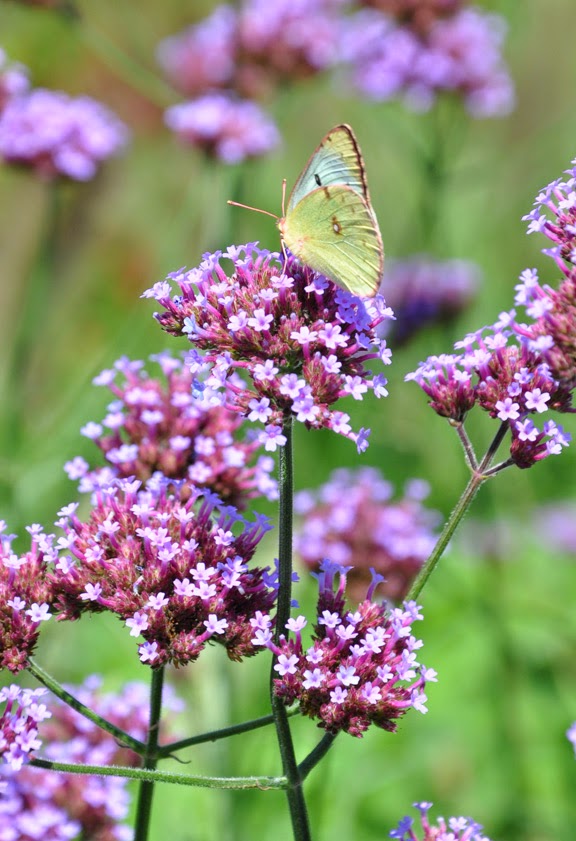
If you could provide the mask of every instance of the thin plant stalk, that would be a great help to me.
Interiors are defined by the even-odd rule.
[[[292,440],[292,416],[286,414],[283,425],[283,433],[287,441],[280,450],[279,463],[279,550],[278,555],[279,571],[279,587],[277,605],[275,636],[276,644],[285,629],[285,624],[289,620],[291,604],[293,507],[293,463]],[[292,825],[294,841],[311,841],[308,815],[302,787],[302,778],[296,759],[289,723],[287,710],[283,702],[275,695],[274,688],[275,673],[273,660],[270,678],[271,701],[284,773],[289,783],[286,791]]]
[[[164,673],[164,667],[152,671],[150,695],[150,713],[146,748],[143,758],[143,767],[147,770],[155,770],[158,760],[158,751],[159,729],[161,716]],[[134,841],[147,841],[151,816],[154,788],[154,780],[144,780],[140,783],[136,815]]]

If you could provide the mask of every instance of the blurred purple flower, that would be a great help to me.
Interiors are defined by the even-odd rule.
[[[370,99],[381,101],[401,97],[408,106],[418,111],[430,110],[439,94],[451,94],[462,98],[467,109],[474,118],[506,116],[514,106],[514,88],[502,57],[505,23],[501,17],[468,7],[448,17],[439,19],[423,34],[374,9],[362,10],[349,18],[344,35],[342,52],[344,63],[351,63],[354,82],[359,91]]]
[[[354,441],[361,452],[367,447],[367,431],[353,432],[347,414],[331,408],[341,397],[350,396],[359,401],[370,390],[378,397],[387,396],[385,376],[368,371],[364,363],[376,358],[389,365],[391,356],[385,342],[377,337],[374,329],[392,314],[380,295],[364,301],[290,258],[286,260],[251,243],[244,246],[230,246],[226,253],[205,254],[201,266],[186,272],[181,270],[168,276],[180,286],[176,295],[167,281],[157,283],[143,295],[155,298],[165,309],[155,315],[164,331],[179,337],[186,336],[194,347],[187,358],[195,376],[209,367],[209,375],[196,386],[205,397],[266,426],[259,440],[272,452],[282,443],[282,423],[289,414],[310,428],[328,428]],[[231,263],[228,275],[221,263],[225,260]],[[239,374],[250,380],[249,388]]]
[[[175,88],[184,95],[193,97],[210,93],[217,89],[229,89],[244,97],[258,99],[271,93],[275,85],[287,83],[319,72],[334,63],[338,56],[340,21],[336,0],[247,0],[236,9],[229,5],[218,5],[210,16],[180,33],[167,38],[159,44],[157,52],[158,61]]]
[[[359,5],[377,9],[395,18],[401,23],[408,26],[416,31],[426,33],[438,18],[453,15],[467,0],[359,0]]]
[[[128,131],[122,122],[102,104],[86,96],[74,98],[64,93],[42,89],[36,89],[10,99],[0,116],[0,157],[7,163],[30,167],[41,177],[49,180],[61,176],[80,181],[89,180],[95,176],[100,163],[109,157],[118,153],[127,143]]]
[[[564,553],[571,555],[576,555],[576,505],[572,502],[563,502],[558,501],[546,505],[540,506],[534,511],[532,520],[538,541],[553,551]]]
[[[128,816],[130,803],[129,780],[120,777],[70,774],[59,774],[49,770],[26,766],[15,775],[5,767],[0,770],[3,786],[0,813],[0,838],[22,841],[69,841],[73,838],[89,838],[101,841],[131,841],[134,832],[121,822]],[[50,720],[42,724],[43,758],[57,762],[138,767],[141,761],[135,753],[118,745],[113,737],[60,701],[52,697],[50,703]],[[66,688],[81,702],[118,727],[143,742],[146,738],[149,715],[149,690],[144,683],[127,683],[118,694],[101,694],[99,678],[89,677],[82,686]],[[164,696],[164,708],[171,712],[180,711],[181,705],[167,687]],[[31,690],[22,690],[22,694],[32,695]],[[162,727],[164,731],[166,720],[163,716]],[[35,690],[38,694],[47,690]]]
[[[469,261],[455,259],[440,261],[421,255],[388,265],[380,290],[394,311],[395,321],[384,324],[385,333],[391,345],[399,346],[408,342],[420,330],[430,324],[449,323],[468,306],[480,282],[481,274],[478,266]]]
[[[397,841],[491,841],[483,832],[481,825],[467,817],[450,817],[447,822],[444,818],[439,817],[434,825],[430,823],[427,814],[433,804],[426,802],[412,804],[420,814],[420,827],[423,835],[415,835],[413,818],[406,816],[399,822],[398,827],[390,832],[389,836]]]
[[[566,733],[566,736],[573,746],[576,753],[576,721],[570,727]]]
[[[0,114],[11,98],[24,94],[29,88],[28,70],[22,65],[14,63],[9,61],[4,51],[0,47]]]
[[[240,417],[221,406],[209,406],[192,393],[194,378],[183,361],[165,352],[151,356],[151,361],[158,364],[162,372],[160,377],[149,376],[142,361],[123,358],[117,361],[112,369],[103,371],[93,382],[97,385],[107,386],[115,397],[102,423],[87,423],[81,432],[95,443],[104,455],[108,466],[91,469],[83,459],[77,457],[64,466],[71,479],[80,479],[80,492],[92,492],[117,477],[126,478],[132,476],[145,482],[158,471],[169,479],[185,479],[194,485],[214,491],[225,502],[244,509],[249,499],[262,494],[273,500],[277,497],[277,484],[270,474],[274,467],[273,457],[261,453],[253,465],[254,457],[262,448],[259,442],[239,438]],[[181,499],[186,497],[186,486],[179,483]]]
[[[280,135],[272,119],[254,102],[239,100],[225,93],[210,93],[192,101],[176,104],[165,111],[165,121],[169,128],[185,143],[199,148],[209,156],[220,160],[227,164],[238,164],[247,158],[264,156],[280,144]]]
[[[303,516],[295,537],[295,550],[310,568],[317,570],[325,557],[348,567],[348,589],[352,598],[357,601],[363,600],[373,570],[385,577],[378,591],[396,603],[405,597],[414,578],[435,544],[439,515],[421,503],[430,491],[426,482],[415,480],[407,483],[404,497],[393,502],[394,488],[376,468],[365,467],[357,470],[339,469],[333,472],[326,483],[316,490],[299,492],[295,498],[295,511]]]

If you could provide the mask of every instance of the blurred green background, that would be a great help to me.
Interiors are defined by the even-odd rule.
[[[0,1],[0,45],[10,57],[30,67],[33,85],[92,95],[110,105],[132,129],[132,143],[123,156],[107,164],[93,183],[64,185],[57,197],[59,214],[52,273],[37,258],[53,195],[29,173],[0,166],[0,377],[4,435],[0,445],[1,515],[18,534],[31,521],[49,527],[58,508],[76,495],[61,466],[77,453],[93,459],[92,445],[77,433],[85,422],[102,418],[109,397],[90,380],[122,354],[140,358],[179,343],[165,336],[152,319],[153,304],[138,297],[144,289],[182,265],[195,266],[204,251],[257,239],[266,247],[279,247],[273,221],[226,206],[228,197],[278,212],[283,176],[291,184],[326,130],[339,122],[351,122],[362,145],[372,196],[389,258],[400,258],[419,250],[417,220],[424,183],[418,147],[432,136],[433,116],[410,113],[398,103],[375,105],[346,94],[328,75],[282,90],[269,107],[284,136],[283,148],[271,157],[230,169],[179,145],[162,123],[162,108],[179,99],[162,80],[153,55],[159,40],[204,17],[214,3],[142,0],[138,3],[81,3],[82,20],[73,24],[57,14]],[[459,539],[423,593],[425,663],[439,671],[439,684],[430,686],[428,715],[408,714],[396,736],[372,731],[361,741],[343,735],[307,783],[315,839],[384,839],[415,800],[433,800],[436,814],[469,814],[482,823],[492,841],[573,841],[576,822],[576,765],[564,732],[576,715],[574,560],[543,547],[531,529],[534,506],[574,497],[575,448],[526,472],[511,470],[483,488],[472,509],[492,537],[494,552],[482,554],[479,540]],[[434,206],[437,219],[436,257],[462,257],[479,263],[485,277],[474,304],[451,329],[430,329],[397,353],[389,370],[390,397],[347,406],[355,427],[372,427],[371,448],[360,457],[351,443],[329,433],[296,432],[296,483],[298,488],[317,486],[339,465],[375,464],[397,485],[416,475],[431,482],[431,505],[448,515],[468,477],[455,433],[426,407],[424,395],[403,376],[429,354],[450,351],[453,341],[511,307],[516,280],[523,268],[537,265],[545,282],[556,283],[558,271],[539,251],[549,243],[540,236],[526,237],[523,217],[540,188],[561,174],[576,155],[576,6],[572,0],[503,0],[482,5],[504,14],[510,26],[505,53],[517,90],[517,107],[508,118],[475,121],[455,112],[444,141],[465,130],[459,155],[450,163],[449,180]],[[197,792],[166,787],[157,790],[152,838],[168,832],[174,841],[281,841],[290,837],[282,794]],[[217,648],[173,680],[189,705],[184,732],[198,732],[268,711],[266,657],[231,667]],[[37,659],[61,680],[78,682],[91,671],[103,672],[111,690],[128,677],[146,679],[149,669],[138,664],[132,641],[119,625],[102,617],[46,630]],[[276,773],[280,767],[273,732],[260,732],[189,753],[190,773]],[[32,283],[42,290],[42,310],[29,336],[27,356],[14,393],[11,350],[30,301]],[[321,735],[309,721],[293,725],[300,757]],[[514,541],[498,548],[498,522],[511,516],[518,525]],[[470,429],[481,450],[495,430],[481,417]],[[267,563],[275,552],[272,537],[259,555]],[[306,582],[301,600],[312,604],[313,592]]]

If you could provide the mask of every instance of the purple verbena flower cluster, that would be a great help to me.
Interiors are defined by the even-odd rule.
[[[49,180],[62,176],[74,180],[85,181],[94,177],[101,162],[120,151],[127,144],[128,132],[123,123],[102,104],[87,96],[71,97],[64,93],[38,88],[11,97],[0,114],[0,156],[6,163],[30,167],[42,178]]]
[[[55,560],[57,555],[52,536],[45,535],[39,525],[28,528],[31,539],[30,550],[20,555],[13,551],[12,543],[15,536],[2,534],[0,538],[0,668],[6,668],[15,674],[26,667],[28,658],[34,650],[42,623],[50,618],[50,609],[53,599],[48,578],[49,564]],[[0,532],[5,530],[6,524],[0,520]]]
[[[537,198],[535,209],[524,218],[529,220],[528,232],[541,231],[555,243],[553,248],[544,250],[561,270],[563,276],[558,290],[540,285],[536,269],[526,269],[520,276],[520,283],[516,288],[516,304],[525,308],[531,323],[519,323],[515,310],[502,313],[495,324],[470,335],[454,346],[461,353],[431,357],[416,371],[406,377],[416,381],[430,397],[430,404],[437,413],[457,423],[463,422],[470,409],[477,405],[509,427],[512,435],[510,458],[518,467],[526,468],[549,455],[559,454],[572,437],[552,420],[546,420],[540,428],[531,419],[552,410],[573,414],[572,393],[576,383],[576,193],[576,167],[568,171],[569,179],[553,181]]]
[[[447,820],[440,817],[434,825],[430,824],[427,813],[433,804],[426,802],[412,804],[420,812],[420,828],[423,834],[416,835],[414,828],[414,819],[408,816],[403,818],[396,829],[389,833],[390,837],[399,841],[491,841],[488,837],[484,835],[481,825],[467,817],[452,817]]]
[[[82,430],[84,435],[94,441],[106,459],[106,467],[91,469],[84,459],[77,457],[64,466],[71,479],[80,479],[80,492],[90,492],[109,483],[111,479],[135,477],[145,482],[158,471],[169,479],[185,479],[198,488],[206,488],[217,493],[224,502],[244,509],[248,499],[262,494],[271,499],[277,498],[277,484],[270,474],[275,464],[271,456],[260,455],[255,464],[251,464],[260,447],[255,441],[237,440],[241,419],[221,406],[209,406],[192,395],[193,376],[183,362],[164,351],[149,358],[161,368],[161,377],[154,377],[147,372],[142,361],[123,358],[95,378],[94,384],[110,388],[114,398],[102,423],[88,423]],[[186,485],[182,485],[180,493],[186,495]]]
[[[408,342],[422,329],[431,324],[448,324],[469,305],[480,282],[480,268],[470,261],[456,259],[448,260],[435,260],[422,254],[405,260],[389,263],[380,291],[394,311],[395,320],[383,326],[390,344],[397,347]]]
[[[436,540],[434,530],[438,523],[438,515],[421,503],[430,491],[426,482],[414,480],[406,485],[404,498],[394,501],[394,488],[376,468],[365,467],[357,470],[339,469],[333,472],[326,483],[315,491],[302,491],[295,496],[295,510],[303,516],[295,537],[295,549],[306,565],[316,571],[325,557],[341,564],[351,565],[347,577],[349,595],[356,601],[362,601],[373,570],[385,577],[379,592],[396,603],[405,597],[415,576],[430,553]]]
[[[239,99],[227,93],[214,92],[205,94],[196,99],[171,106],[165,113],[165,121],[169,128],[185,143],[201,149],[207,156],[219,159],[227,164],[237,164],[248,158],[263,156],[280,144],[280,135],[274,122],[256,102]]]
[[[130,841],[134,832],[121,822],[127,817],[130,803],[128,780],[120,777],[70,774],[57,774],[49,770],[26,766],[16,775],[3,770],[2,807],[0,811],[0,838],[22,841],[68,841],[72,838],[88,837],[104,841]],[[50,704],[51,719],[41,727],[44,742],[43,757],[52,761],[83,764],[139,766],[141,759],[129,749],[121,747],[113,737],[60,701],[53,699]],[[117,693],[106,695],[99,691],[100,680],[91,676],[80,687],[68,687],[69,691],[85,705],[121,729],[142,741],[147,737],[149,692],[144,684],[128,683]],[[165,710],[174,711],[180,709],[172,693],[165,692]]]
[[[218,5],[209,17],[160,43],[157,54],[161,66],[175,88],[186,96],[198,96],[214,90],[234,91],[241,96],[258,99],[271,93],[275,86],[317,73],[334,63],[337,57],[340,28],[339,18],[330,0],[258,0],[245,0],[237,9],[230,5]]]
[[[45,705],[37,700],[48,691],[44,689],[23,689],[13,684],[0,689],[0,703],[5,704],[4,709],[0,717],[0,753],[2,762],[0,776],[4,773],[6,766],[12,771],[20,771],[23,765],[30,761],[34,752],[40,748],[42,743],[38,736],[38,724],[51,716]],[[0,838],[1,836],[1,820],[2,810],[0,807]]]
[[[448,94],[462,99],[469,113],[476,118],[506,116],[514,106],[514,88],[502,57],[505,23],[501,17],[476,8],[463,8],[450,15],[436,19],[427,29],[413,28],[410,20],[397,19],[375,9],[364,9],[351,16],[344,38],[343,53],[345,63],[351,65],[354,84],[360,93],[372,100],[383,101],[401,97],[409,108],[424,112],[432,107],[439,95]]]
[[[391,732],[396,731],[398,719],[412,707],[425,714],[426,710],[425,682],[436,680],[436,673],[421,666],[416,659],[416,652],[423,644],[411,634],[411,623],[423,618],[416,602],[405,602],[403,608],[389,609],[372,601],[372,596],[382,576],[375,575],[366,597],[354,611],[347,609],[344,596],[348,569],[325,559],[317,576],[319,586],[317,617],[311,645],[305,650],[301,633],[308,621],[302,616],[290,619],[285,626],[291,636],[282,635],[277,645],[273,641],[270,618],[263,614],[251,620],[255,632],[253,644],[268,647],[276,656],[274,688],[276,694],[288,705],[298,702],[301,713],[318,721],[318,726],[332,733],[344,731],[360,738],[371,724]],[[335,591],[334,584],[338,576],[339,582]]]
[[[4,51],[0,47],[0,114],[8,102],[15,96],[22,95],[28,90],[29,86],[28,71],[24,66],[9,61]]]
[[[572,745],[576,754],[576,720],[570,727],[566,733],[566,736]]]
[[[381,295],[365,302],[290,258],[283,263],[278,254],[259,249],[254,243],[207,255],[197,269],[176,272],[167,277],[177,282],[181,293],[172,297],[169,281],[159,282],[143,295],[155,298],[165,309],[156,316],[163,329],[176,336],[186,335],[195,348],[187,358],[194,374],[211,365],[209,376],[198,387],[205,397],[266,426],[258,438],[270,452],[283,443],[282,423],[289,414],[310,428],[328,428],[355,441],[360,452],[367,447],[367,431],[352,432],[347,414],[330,408],[340,397],[351,396],[358,401],[370,390],[378,397],[387,395],[385,376],[367,371],[364,363],[377,357],[386,365],[391,359],[385,342],[377,337],[374,329],[392,315]],[[232,275],[228,275],[220,263],[223,257],[232,262]],[[250,388],[238,375],[239,371],[250,379]]]
[[[253,523],[245,521],[232,506],[224,506],[216,496],[189,486],[189,497],[186,501],[168,492],[169,481],[158,478],[142,490],[139,480],[119,480],[95,492],[89,520],[82,522],[76,515],[77,503],[60,511],[57,525],[65,532],[59,543],[63,553],[51,575],[52,595],[59,620],[75,620],[84,613],[108,611],[117,615],[135,637],[142,635],[145,641],[138,648],[140,660],[155,668],[169,662],[179,666],[195,661],[210,639],[224,645],[231,660],[255,654],[249,620],[258,611],[269,611],[275,602],[276,578],[268,569],[248,566],[258,544],[269,527],[267,520],[257,514]]]

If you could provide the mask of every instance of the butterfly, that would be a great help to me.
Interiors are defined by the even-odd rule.
[[[354,294],[363,297],[375,296],[381,282],[384,259],[383,243],[376,218],[370,202],[362,154],[350,125],[342,124],[329,131],[313,153],[290,193],[286,210],[282,218],[275,217],[284,246],[304,264],[334,281]]]

